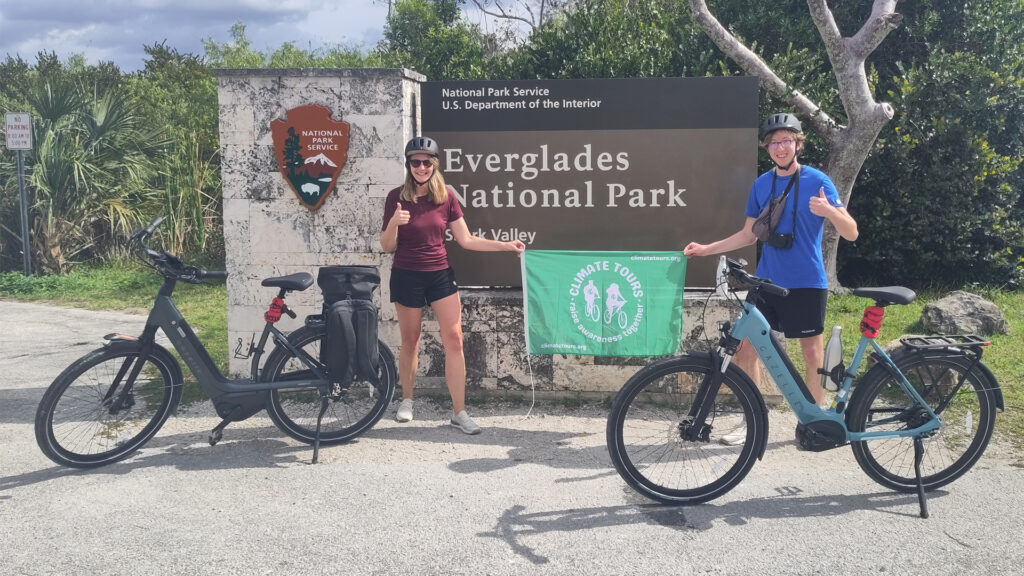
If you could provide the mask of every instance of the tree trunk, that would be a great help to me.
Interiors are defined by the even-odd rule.
[[[895,12],[896,0],[874,0],[871,14],[855,36],[842,37],[825,0],[807,0],[809,11],[829,55],[848,125],[839,125],[814,102],[784,81],[758,56],[743,44],[712,15],[704,0],[689,0],[694,19],[718,47],[748,74],[759,78],[763,89],[785,100],[830,147],[822,170],[833,180],[844,204],[848,205],[856,178],[881,129],[894,116],[891,104],[875,102],[867,77],[865,61],[890,32],[900,25],[903,17]],[[823,256],[830,287],[839,289],[836,271],[836,257],[839,235],[829,223],[823,236]]]

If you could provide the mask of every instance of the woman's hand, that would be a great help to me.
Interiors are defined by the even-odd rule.
[[[402,209],[400,201],[396,206],[396,209],[389,223],[389,228],[391,225],[400,226],[406,224],[410,221],[410,212]]]
[[[520,257],[525,250],[525,244],[518,240],[509,242],[505,242],[506,250],[516,252]]]

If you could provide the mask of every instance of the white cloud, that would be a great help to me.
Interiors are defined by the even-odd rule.
[[[292,42],[303,48],[342,43],[359,44],[371,49],[381,36],[387,9],[386,5],[365,0],[82,0],[0,0],[0,57],[18,55],[32,63],[39,51],[53,51],[64,59],[73,54],[83,54],[89,62],[112,60],[125,71],[140,69],[145,56],[143,46],[165,41],[167,45],[181,52],[203,53],[202,40],[208,38],[221,43],[230,41],[230,28],[237,20],[246,24],[246,33],[254,48],[264,50],[278,47],[285,42]]]

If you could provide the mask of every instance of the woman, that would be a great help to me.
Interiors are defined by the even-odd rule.
[[[683,249],[686,256],[704,256],[728,252],[755,243],[757,239],[752,229],[755,220],[766,204],[792,187],[794,192],[787,197],[775,235],[763,247],[755,274],[791,291],[785,298],[764,294],[757,306],[774,330],[799,340],[805,363],[805,384],[819,405],[826,398],[817,371],[824,361],[823,333],[828,286],[821,248],[824,221],[829,220],[844,240],[853,241],[858,237],[857,224],[844,206],[832,181],[823,172],[797,162],[805,141],[800,121],[792,114],[778,113],[767,118],[762,125],[760,145],[767,151],[776,167],[757,178],[751,188],[745,213],[746,219],[743,229],[728,237],[709,244],[690,243]],[[760,374],[757,355],[745,340],[736,354],[735,362],[759,386]],[[747,429],[743,426],[722,437],[720,442],[730,445],[743,444]],[[797,436],[800,441],[801,428],[797,427]]]
[[[395,305],[402,340],[399,358],[399,372],[403,398],[395,416],[399,423],[413,420],[413,391],[417,369],[423,307],[430,304],[438,323],[445,354],[445,376],[452,402],[453,413],[451,424],[467,434],[478,434],[480,429],[465,412],[465,388],[466,374],[461,323],[461,305],[454,273],[449,264],[444,242],[445,229],[450,228],[454,238],[462,248],[477,251],[511,251],[521,255],[526,246],[520,241],[500,242],[471,235],[454,192],[447,187],[439,169],[439,147],[433,139],[419,136],[409,141],[405,148],[407,174],[404,184],[389,193],[386,201],[380,243],[383,251],[395,253],[390,282],[391,300]]]

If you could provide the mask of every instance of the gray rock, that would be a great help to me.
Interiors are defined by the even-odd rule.
[[[923,325],[929,332],[951,334],[973,333],[981,335],[988,335],[998,333],[1004,334],[1009,332],[1009,323],[996,305],[977,295],[961,291],[954,291],[943,298],[924,307],[921,319]]]

